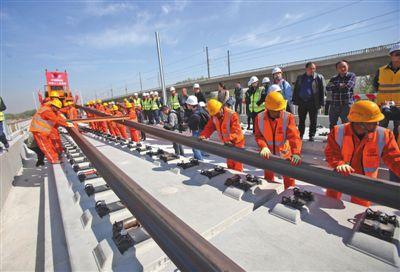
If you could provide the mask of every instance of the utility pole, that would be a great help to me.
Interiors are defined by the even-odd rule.
[[[140,90],[143,91],[142,80],[141,74],[139,71],[140,88]]]
[[[125,87],[125,95],[128,95],[128,90],[126,84]]]
[[[210,78],[210,66],[209,59],[208,46],[206,46],[206,56],[207,64],[208,78]]]
[[[227,53],[227,57],[228,69],[228,74],[230,77],[231,72],[230,67],[230,52],[228,49]]]
[[[161,51],[160,44],[159,34],[160,33],[156,32],[155,33],[157,48],[158,57],[160,74],[161,86],[163,96],[163,100],[166,101],[167,101],[167,97],[165,85],[164,76],[163,64]]]
[[[111,90],[111,98],[113,99],[114,98],[113,93],[113,88],[111,88],[110,92]]]

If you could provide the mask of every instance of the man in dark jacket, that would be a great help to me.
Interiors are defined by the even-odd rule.
[[[250,124],[251,126],[252,115],[252,111],[251,113],[250,108],[251,98],[254,92],[254,89],[249,87],[245,94],[246,111],[247,119],[247,130],[249,130],[251,129]]]
[[[305,121],[308,112],[310,121],[309,136],[309,141],[314,141],[314,135],[315,137],[317,123],[318,111],[324,104],[324,91],[325,87],[324,78],[321,74],[316,73],[316,66],[313,62],[308,62],[305,67],[306,71],[304,74],[298,76],[296,81],[294,90],[293,95],[293,103],[298,106],[299,126],[298,126],[300,133],[302,139],[304,134],[305,128]]]
[[[234,92],[235,98],[235,112],[239,112],[237,113],[242,114],[242,107],[243,95],[243,91],[240,82],[237,82],[236,85]]]
[[[198,99],[198,103],[202,102],[206,103],[207,102],[205,97],[200,88],[200,85],[197,83],[196,82],[193,86],[193,90],[194,94],[197,98]]]
[[[8,149],[9,145],[8,141],[4,132],[4,127],[3,122],[4,124],[5,116],[4,112],[6,109],[6,107],[2,99],[2,97],[0,97],[0,140],[3,144],[6,150]],[[1,152],[1,147],[0,150]]]

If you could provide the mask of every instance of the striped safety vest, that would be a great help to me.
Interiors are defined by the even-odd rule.
[[[55,124],[53,121],[43,119],[41,116],[42,113],[49,110],[51,111],[50,107],[46,105],[47,106],[42,106],[34,115],[32,118],[31,124],[29,130],[31,132],[41,133],[46,135],[50,134]]]
[[[377,178],[378,174],[378,170],[384,146],[386,145],[386,139],[385,134],[386,129],[382,127],[378,127],[373,137],[372,141],[367,141],[363,149],[362,162],[364,175],[372,177]],[[335,140],[339,147],[341,151],[343,159],[346,163],[350,164],[354,151],[353,134],[350,122],[346,124],[335,126]]]
[[[379,68],[379,76],[378,80],[379,86],[378,85],[377,104],[381,105],[385,103],[385,101],[394,101],[396,105],[400,106],[400,69],[395,73],[386,65]]]
[[[169,98],[169,102],[171,109],[175,110],[179,110],[180,109],[180,105],[178,97],[178,95],[174,95],[176,96],[170,96]]]
[[[261,133],[266,141],[268,146],[274,154],[278,154],[284,158],[289,158],[291,155],[291,151],[289,143],[287,140],[287,130],[289,119],[289,113],[285,111],[282,111],[281,116],[277,120],[276,130],[274,132],[268,119],[264,120],[265,117],[268,112],[266,109],[265,111],[258,113],[258,126]]]

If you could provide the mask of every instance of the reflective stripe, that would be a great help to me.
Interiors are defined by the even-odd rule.
[[[285,110],[283,113],[283,121],[282,125],[283,133],[283,141],[275,141],[275,144],[278,148],[279,147],[285,144],[286,140],[287,130],[287,125],[289,116],[287,112]],[[259,118],[258,123],[259,129],[262,135],[264,136],[264,123],[265,111],[264,111],[258,114]],[[268,145],[273,145],[274,143],[273,141],[266,141]]]
[[[400,84],[380,84],[379,87],[400,87]]]
[[[226,133],[223,133],[223,121],[226,119],[224,118],[221,123],[221,127],[218,127],[218,118],[215,116],[213,116],[213,122],[217,130],[220,134],[221,137],[224,141],[227,137],[229,140],[230,136],[230,130],[231,118],[232,114],[229,110],[227,115],[228,119],[226,123]]]
[[[258,114],[259,118],[258,123],[259,129],[262,135],[264,135],[264,123],[265,111],[262,112]]]
[[[377,171],[378,168],[368,168],[364,167],[363,169],[365,173],[371,173]]]
[[[339,125],[338,128],[338,134],[336,140],[336,141],[339,146],[340,151],[342,148],[343,143],[344,131],[344,125]]]
[[[385,140],[385,129],[382,127],[378,127],[377,129],[378,137],[377,142],[378,140],[378,154],[381,158],[383,150],[383,149],[386,143]]]

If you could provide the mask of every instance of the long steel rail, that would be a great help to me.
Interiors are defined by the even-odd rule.
[[[180,270],[185,271],[245,271],[206,240],[170,211],[141,187],[130,177],[122,171],[104,155],[100,152],[91,144],[86,139],[76,128],[67,128],[70,135],[114,192],[144,227],[149,234]]]
[[[123,121],[115,121],[121,124],[153,135],[167,140],[198,149],[223,157],[232,159],[261,169],[265,169],[315,185],[336,190],[351,195],[372,201],[379,204],[397,209],[400,209],[400,184],[380,179],[376,179],[361,175],[355,174],[347,176],[341,175],[329,168],[304,162],[298,167],[291,166],[289,162],[276,156],[272,156],[269,160],[265,160],[255,152],[243,149],[228,147],[213,141],[201,141],[197,138],[188,136],[132,121],[125,120]],[[107,116],[106,114],[90,108],[80,106],[81,109],[99,116]]]

